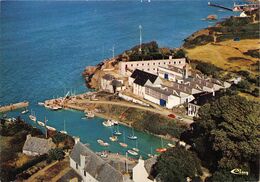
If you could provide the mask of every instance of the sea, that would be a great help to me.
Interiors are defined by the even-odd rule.
[[[47,99],[64,96],[69,91],[77,94],[89,91],[86,87],[81,74],[86,66],[98,64],[102,60],[112,56],[112,46],[116,55],[139,44],[139,25],[141,25],[143,42],[156,41],[160,47],[181,47],[184,39],[199,29],[214,25],[216,21],[203,21],[209,14],[216,14],[220,20],[228,17],[234,13],[232,12],[208,6],[208,0],[179,0],[142,2],[138,1],[50,1],[0,1],[1,8],[0,17],[0,106],[25,100],[30,102],[29,110],[33,110],[38,120],[43,121],[45,116],[48,120],[47,124],[54,127],[58,130],[64,130],[64,120],[68,134],[79,137],[82,142],[88,144],[91,149],[95,151],[107,150],[125,154],[127,149],[123,148],[116,142],[110,142],[108,138],[112,135],[112,129],[104,127],[102,118],[96,118],[87,120],[81,118],[85,115],[81,112],[69,110],[64,111],[50,111],[36,104]],[[148,153],[154,154],[156,148],[166,146],[167,141],[146,133],[134,130],[134,134],[138,136],[138,140],[132,141],[122,136],[118,139],[129,144],[128,148],[136,147],[140,149],[140,155],[146,159]],[[119,129],[127,136],[132,133],[132,128],[120,125]],[[232,7],[233,2],[225,0],[215,0],[214,3]],[[109,147],[102,147],[96,142],[97,138],[111,143]],[[34,126],[40,127],[28,119],[28,115],[21,115],[27,122]],[[21,111],[7,113],[11,117],[19,116]]]

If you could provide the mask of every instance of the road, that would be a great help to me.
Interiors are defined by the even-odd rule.
[[[103,104],[114,105],[126,107],[135,108],[148,111],[162,115],[168,117],[169,114],[173,114],[177,116],[177,117],[181,117],[180,116],[168,110],[158,106],[159,107],[154,108],[142,106],[137,104],[123,101],[111,101],[95,100],[91,100],[85,99],[81,100],[77,99],[76,101],[71,101],[68,103],[73,104],[82,104],[86,103],[97,104]],[[193,120],[187,118],[183,118],[183,121],[180,122],[184,122],[182,123],[190,125],[193,121]]]

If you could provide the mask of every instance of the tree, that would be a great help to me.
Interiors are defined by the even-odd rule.
[[[154,167],[155,173],[162,181],[168,182],[175,181],[182,182],[186,181],[187,176],[193,179],[194,178],[202,174],[200,162],[196,155],[190,151],[186,150],[184,147],[178,146],[177,147],[168,149],[165,153],[161,154],[158,158],[158,162],[156,163]]]
[[[63,149],[57,148],[53,149],[51,149],[48,153],[48,160],[52,161],[53,160],[62,160],[64,157],[64,152],[61,150]]]
[[[196,120],[192,131],[198,135],[192,139],[196,146],[203,146],[204,144],[209,147],[204,150],[206,154],[209,151],[213,151],[218,157],[218,163],[212,166],[229,171],[235,168],[242,168],[248,171],[252,170],[249,174],[256,173],[255,166],[257,162],[260,143],[260,127],[259,129],[260,121],[259,122],[260,114],[260,108],[259,104],[245,99],[245,98],[238,96],[225,96],[213,103],[204,105],[199,111],[199,116]],[[202,144],[197,142],[202,140]],[[199,149],[195,147],[196,150]]]

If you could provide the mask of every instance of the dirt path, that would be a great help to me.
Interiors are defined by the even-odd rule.
[[[168,115],[173,113],[172,111],[161,108],[163,107],[158,106],[155,108],[147,107],[139,105],[136,104],[123,101],[96,101],[85,99],[83,100],[77,100],[66,104],[71,108],[75,107],[74,108],[74,109],[83,110],[87,109],[87,105],[86,108],[84,108],[81,106],[77,106],[80,104],[101,104],[114,105],[126,107],[135,108],[148,111],[162,115],[167,117]],[[191,119],[185,118],[184,117],[182,122],[185,124],[190,124],[194,121]],[[180,116],[178,115],[174,113],[177,117]]]

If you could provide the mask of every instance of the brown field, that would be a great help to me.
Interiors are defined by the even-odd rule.
[[[210,43],[206,45],[200,46],[195,47],[197,48],[190,49],[186,49],[189,58],[192,59],[211,63],[225,70],[230,71],[234,71],[245,70],[249,71],[254,74],[258,74],[257,73],[253,68],[252,64],[253,64],[259,59],[246,55],[242,54],[250,49],[259,49],[260,47],[260,41],[257,39],[249,39],[247,40],[236,41],[230,40],[221,42],[216,44]]]

